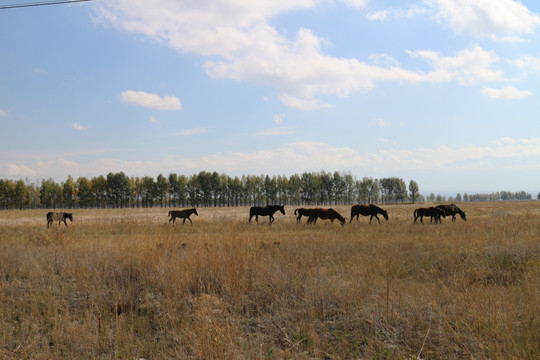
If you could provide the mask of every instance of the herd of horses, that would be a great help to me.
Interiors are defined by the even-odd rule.
[[[423,225],[423,217],[428,217],[437,224],[442,223],[441,217],[452,216],[452,222],[456,222],[456,215],[460,216],[462,220],[467,221],[465,212],[453,203],[448,205],[440,205],[433,207],[419,208],[414,210],[413,215],[415,224],[418,218]],[[294,212],[298,225],[303,217],[308,217],[307,224],[316,224],[317,219],[334,221],[338,220],[343,227],[346,221],[344,217],[335,210],[331,208],[297,208]],[[374,217],[381,224],[378,214],[388,221],[389,217],[387,211],[373,204],[368,205],[352,205],[349,223],[355,219],[359,222],[359,216],[370,216],[370,225]],[[250,223],[254,216],[257,223],[259,216],[269,216],[269,225],[274,222],[274,214],[279,211],[285,216],[285,210],[283,205],[269,205],[265,206],[254,206],[250,208],[249,219]],[[193,214],[198,216],[198,211],[194,208],[180,210],[172,210],[168,212],[169,221],[174,223],[177,218],[183,219],[182,224],[185,224],[187,218],[192,225],[193,223],[190,217]],[[73,216],[71,213],[57,212],[50,212],[46,214],[48,228],[54,221],[58,221],[59,226],[63,221],[67,228],[67,220],[73,221]]]

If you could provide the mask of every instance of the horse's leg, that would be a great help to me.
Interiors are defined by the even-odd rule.
[[[184,216],[183,221],[183,223],[181,224],[185,225],[186,218]]]
[[[68,219],[64,219],[63,221],[66,227],[67,227],[67,221],[66,220]]]
[[[301,220],[302,215],[298,215],[300,216],[297,216],[296,221],[297,219],[297,224],[299,224]]]
[[[378,217],[376,213],[375,215],[374,215],[376,219],[377,219],[379,224],[381,223],[379,218]]]
[[[187,220],[189,220],[191,224],[192,225],[193,225],[192,221],[189,216],[188,218],[187,216]],[[184,220],[185,220],[185,219],[184,218]]]
[[[273,215],[269,215],[269,224],[272,224],[274,220],[274,219]]]

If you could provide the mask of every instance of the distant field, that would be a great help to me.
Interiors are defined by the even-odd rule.
[[[432,204],[385,205],[391,219],[370,225],[367,217],[349,224],[350,206],[334,206],[347,220],[345,227],[320,220],[315,226],[297,225],[292,206],[286,207],[287,215],[275,214],[275,223],[270,227],[266,216],[257,223],[247,223],[249,208],[198,208],[199,216],[192,216],[193,225],[168,225],[168,209],[66,210],[74,213],[74,222],[46,229],[45,210],[0,211],[0,358],[25,359],[73,358],[82,359],[356,359],[360,358],[399,359],[471,358],[480,359],[540,359],[540,202],[536,201],[457,204],[466,212],[468,221],[444,219],[442,225],[413,225],[412,210]]]

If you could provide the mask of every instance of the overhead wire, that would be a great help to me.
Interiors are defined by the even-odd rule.
[[[76,3],[94,1],[92,0],[50,0],[52,1],[47,1],[31,2],[15,4],[1,5],[0,6],[0,10],[9,9],[19,8],[32,7],[42,6],[49,5],[65,4]]]

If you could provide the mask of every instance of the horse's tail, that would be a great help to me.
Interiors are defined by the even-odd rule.
[[[294,214],[296,217],[297,215],[297,213],[298,209],[295,209]]]
[[[413,215],[415,219],[418,217],[418,215],[417,217],[418,211],[420,209],[415,209]]]
[[[171,215],[172,211],[169,211],[168,214],[169,218]]]

